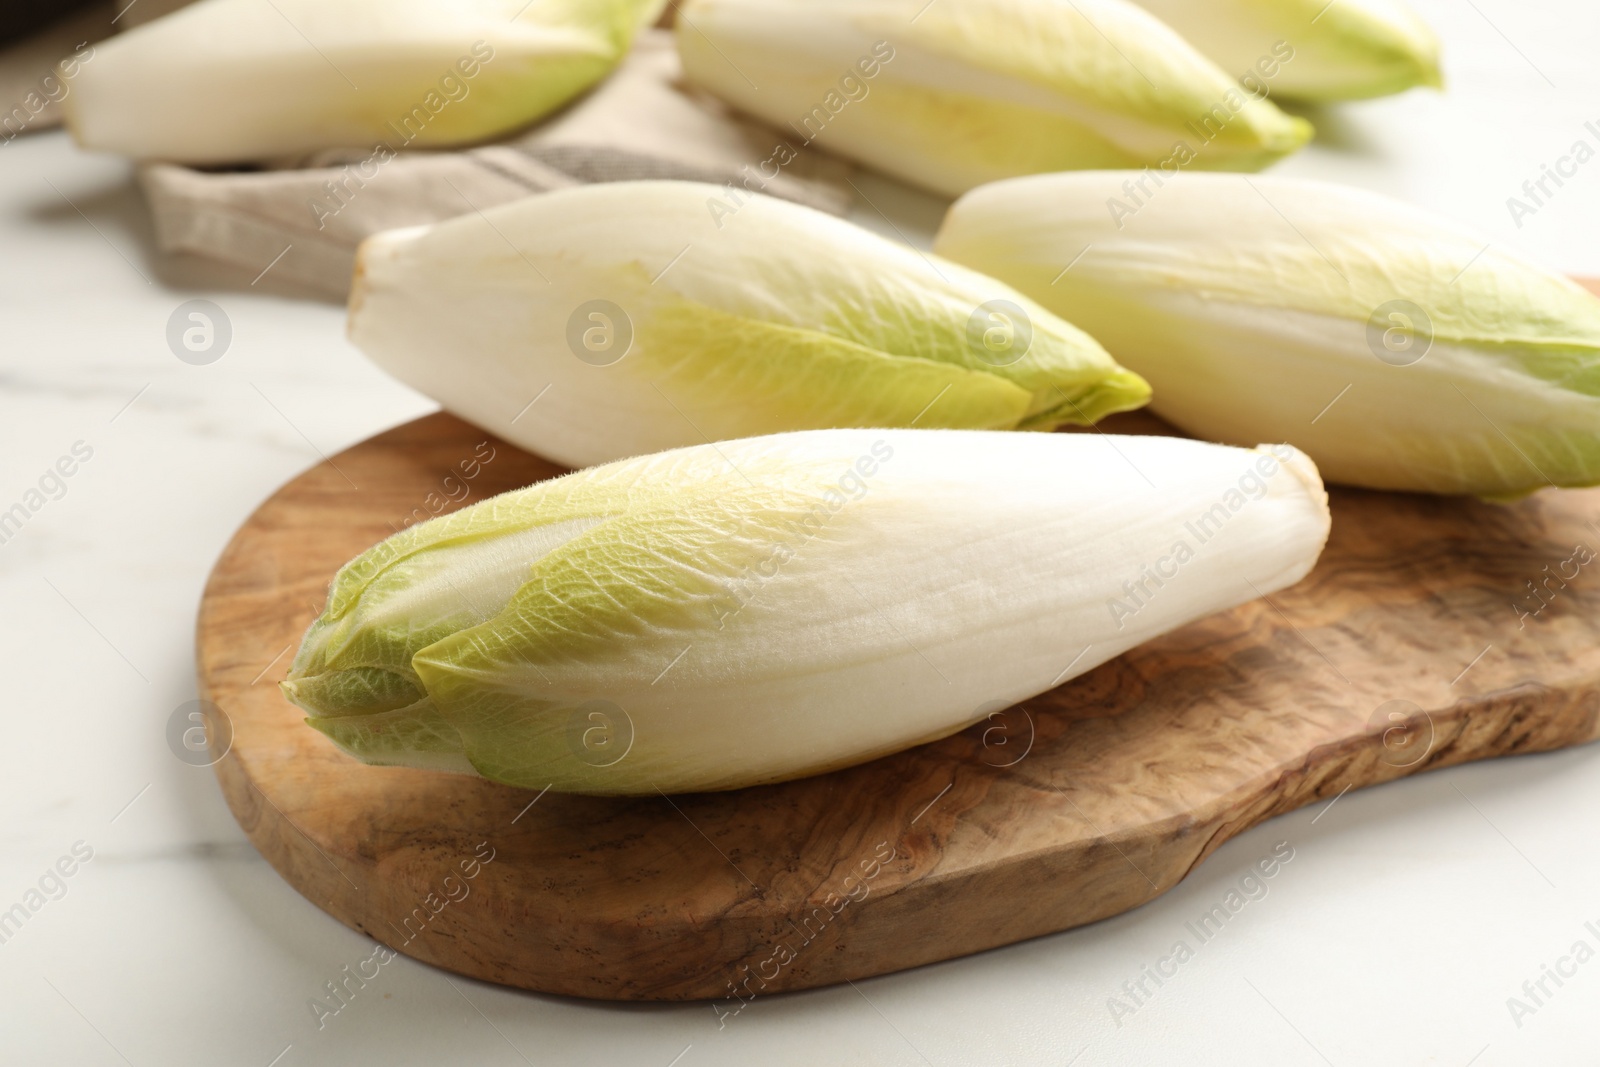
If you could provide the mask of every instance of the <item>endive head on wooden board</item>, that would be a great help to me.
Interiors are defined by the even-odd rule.
[[[479,141],[515,129],[553,111],[605,76],[624,56],[637,30],[655,20],[666,0],[203,0],[98,45],[94,62],[83,66],[65,103],[67,121],[79,144],[141,158],[200,164],[259,160],[336,147],[384,145],[389,149],[448,146]]]
[[[347,564],[334,579],[325,611],[306,634],[283,690],[334,743],[366,762],[471,773],[522,787],[604,795],[736,788],[823,772],[949,735],[995,708],[1040,693],[1174,627],[1298,582],[1313,566],[1330,530],[1326,496],[1313,464],[1288,446],[1238,449],[1175,438],[1048,434],[866,429],[800,432],[700,446],[613,463],[512,492],[398,533]]]
[[[1285,114],[1192,48],[1176,32],[1127,0],[782,0],[689,0],[679,8],[677,43],[687,78],[740,108],[773,123],[796,147],[814,143],[932,191],[954,196],[983,183],[1011,176],[1072,169],[1158,165],[1164,161],[1204,169],[1255,170],[1302,147],[1313,133],[1308,122]]]
[[[1197,0],[1135,0],[1141,6],[1163,20],[1199,50],[1247,86],[1263,83],[1274,94],[1309,102],[1330,102],[1388,95],[1418,86],[1441,87],[1438,41],[1426,24],[1403,0]]]
[[[349,335],[375,362],[456,414],[518,445],[574,467],[696,443],[796,429],[872,426],[995,429],[1048,429],[1138,407],[1148,400],[1148,385],[1110,359],[1094,340],[1007,286],[812,209],[762,196],[734,197],[726,188],[678,181],[599,184],[540,195],[433,226],[378,234],[361,246],[351,301]]]
[[[1568,279],[1525,262],[1493,245],[1487,237],[1406,204],[1348,187],[1296,179],[1218,175],[1102,172],[1018,179],[976,190],[951,208],[935,245],[942,254],[1003,279],[1093,333],[1118,359],[1151,380],[1157,414],[1198,437],[1235,443],[1282,439],[1307,451],[1330,481],[1374,488],[1505,498],[1550,486],[1600,485],[1600,301]]]

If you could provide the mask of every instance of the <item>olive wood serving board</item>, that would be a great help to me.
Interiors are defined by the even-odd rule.
[[[362,765],[335,750],[276,690],[301,634],[320,610],[330,578],[343,562],[407,522],[561,473],[559,469],[440,413],[367,440],[291,481],[249,517],[213,569],[198,616],[198,673],[215,746],[232,745],[214,768],[236,819],[277,871],[317,906],[395,950],[460,973],[539,991],[626,1000],[742,999],[896,971],[1092,922],[1134,908],[1173,886],[1228,838],[1271,817],[1354,788],[1472,760],[1555,749],[1600,737],[1600,561],[1575,550],[1600,547],[1600,491],[1544,491],[1516,504],[1332,489],[1333,535],[1319,566],[1300,585],[1188,626],[951,738],[826,776],[728,793],[613,799],[533,793],[468,777]],[[1148,415],[1109,420],[1111,429],[1171,433]]]

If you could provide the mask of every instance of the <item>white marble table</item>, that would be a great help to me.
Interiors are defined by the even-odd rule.
[[[77,152],[60,133],[0,144],[0,512],[23,499],[64,456],[72,476],[46,480],[43,504],[0,549],[0,723],[0,907],[40,905],[0,946],[0,1062],[7,1064],[497,1064],[630,1065],[1003,1064],[1593,1064],[1600,962],[1586,962],[1533,1013],[1514,1021],[1505,1002],[1582,940],[1600,949],[1600,862],[1592,828],[1600,811],[1600,748],[1436,772],[1280,819],[1229,843],[1176,891],[1138,911],[1095,926],[900,975],[757,1002],[721,1030],[709,1005],[620,1006],[531,995],[453,977],[401,957],[320,1029],[307,1001],[374,947],[297,895],[254,852],[227,812],[210,772],[175,759],[165,736],[170,715],[193,696],[193,609],[211,563],[238,522],[275,487],[323,455],[431,409],[428,401],[384,377],[343,340],[341,310],[243,273],[158,257],[126,164]],[[1519,228],[1505,201],[1581,138],[1598,145],[1600,12],[1586,0],[1417,0],[1445,39],[1450,90],[1343,108],[1318,117],[1323,139],[1281,172],[1333,177],[1431,205],[1570,272],[1600,273],[1600,161],[1593,162]],[[1247,866],[1286,840],[1296,856],[1256,901],[1135,1011],[1114,1017],[1109,1004],[1235,884]],[[207,367],[179,363],[164,339],[173,308],[199,296],[223,306],[234,328],[227,356]],[[896,226],[863,205],[861,222],[924,241],[941,206],[870,179],[861,186]]]

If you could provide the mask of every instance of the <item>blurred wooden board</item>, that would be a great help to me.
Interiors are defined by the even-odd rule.
[[[1173,886],[1226,839],[1263,820],[1327,797],[1435,767],[1585,743],[1600,734],[1600,562],[1573,564],[1576,545],[1600,550],[1600,491],[1540,493],[1516,506],[1334,489],[1332,539],[1317,570],[1297,587],[1187,627],[954,737],[866,765],[802,781],[730,793],[620,800],[534,794],[465,777],[358,765],[307,726],[275,689],[337,566],[407,522],[560,473],[558,468],[500,442],[470,480],[461,464],[483,456],[483,432],[441,413],[373,438],[294,479],[247,520],[218,561],[204,595],[197,632],[201,695],[226,713],[233,743],[215,767],[231,809],[254,843],[290,884],[332,915],[399,951],[464,974],[536,990],[617,999],[729,998],[834,983],[979,951],[1118,914]],[[1113,419],[1115,429],[1164,432],[1152,417]],[[1537,601],[1527,584],[1573,568]]]

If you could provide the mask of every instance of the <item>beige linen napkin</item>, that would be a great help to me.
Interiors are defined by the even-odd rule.
[[[379,230],[433,222],[484,209],[535,193],[583,183],[653,178],[730,182],[840,215],[850,208],[849,164],[807,151],[780,167],[791,153],[777,154],[783,135],[735,115],[714,98],[683,86],[671,33],[651,29],[641,34],[630,56],[605,83],[555,117],[502,143],[459,151],[387,153],[368,148],[323,152],[280,169],[252,172],[208,172],[159,163],[140,169],[161,249],[199,254],[257,271],[270,267],[274,278],[291,278],[337,298],[347,294],[358,242]]]

